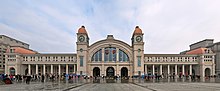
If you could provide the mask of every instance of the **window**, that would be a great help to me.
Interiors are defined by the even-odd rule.
[[[104,61],[116,61],[117,57],[116,59],[116,48],[114,47],[107,47],[109,48],[105,48],[104,59]]]
[[[128,55],[126,53],[120,49],[119,50],[119,61],[121,61],[125,62],[129,61]]]
[[[14,49],[10,49],[10,53],[14,53]]]
[[[138,61],[137,60],[138,63],[138,67],[142,66],[141,65],[141,56],[139,56],[137,57]]]
[[[80,56],[80,65],[82,68],[83,64],[83,56]]]
[[[92,60],[93,61],[102,61],[102,49],[101,49],[98,51],[94,54],[93,53]]]

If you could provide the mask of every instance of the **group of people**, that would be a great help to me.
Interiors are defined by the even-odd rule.
[[[59,79],[62,80],[68,80],[75,79],[84,78],[84,76],[74,75],[76,74],[72,75],[70,74],[66,74],[60,75],[60,76],[56,74],[52,74],[38,75],[34,74],[36,75],[32,75],[26,74],[28,75],[22,75],[18,74],[16,75],[0,74],[0,80],[3,80],[7,79],[12,82],[11,83],[14,81],[15,82],[26,82],[26,84],[30,84],[31,81],[38,81],[42,82],[49,81],[54,81]]]
[[[42,75],[43,76],[38,75],[40,76],[34,75],[24,75],[16,74],[18,75],[13,75],[9,74],[11,75],[5,74],[0,74],[0,79],[4,81],[6,84],[10,81],[12,84],[13,81],[18,82],[24,82],[24,81],[28,84],[31,82],[29,81],[34,81],[38,80],[42,78],[43,82],[44,80],[44,76]]]

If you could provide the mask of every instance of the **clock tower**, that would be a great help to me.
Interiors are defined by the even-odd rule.
[[[88,70],[87,65],[88,59],[88,55],[87,57],[88,53],[89,39],[89,38],[86,30],[84,26],[81,26],[81,28],[79,28],[77,35],[77,43],[76,41],[77,47],[77,73],[75,74],[82,75],[88,75],[88,71],[87,73]]]
[[[139,26],[136,26],[133,34],[131,39],[132,43],[133,53],[133,74],[136,75],[144,75],[144,46],[143,37],[144,33],[143,35],[141,28],[140,30]]]

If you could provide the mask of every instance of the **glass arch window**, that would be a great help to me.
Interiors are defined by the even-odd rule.
[[[119,50],[119,61],[121,62],[125,62],[129,61],[129,57],[128,56],[125,52],[120,49]]]
[[[116,48],[114,47],[107,47],[106,49],[105,47],[104,60],[105,61],[116,61],[117,58],[116,57],[117,52],[116,54]]]
[[[92,61],[102,61],[102,49],[98,50],[95,54],[94,53],[92,57]]]

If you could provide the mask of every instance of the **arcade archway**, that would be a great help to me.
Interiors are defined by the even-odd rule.
[[[108,67],[106,71],[106,76],[111,77],[115,76],[114,73],[115,75],[115,71],[113,67]]]
[[[15,75],[15,70],[12,66],[9,70],[10,71],[10,75]]]
[[[128,75],[128,69],[126,67],[122,67],[121,70],[121,77],[127,77]]]
[[[100,69],[97,67],[96,66],[93,70],[93,76],[95,77],[100,76]]]
[[[206,68],[205,71],[205,76],[211,76],[211,72],[210,68]]]

